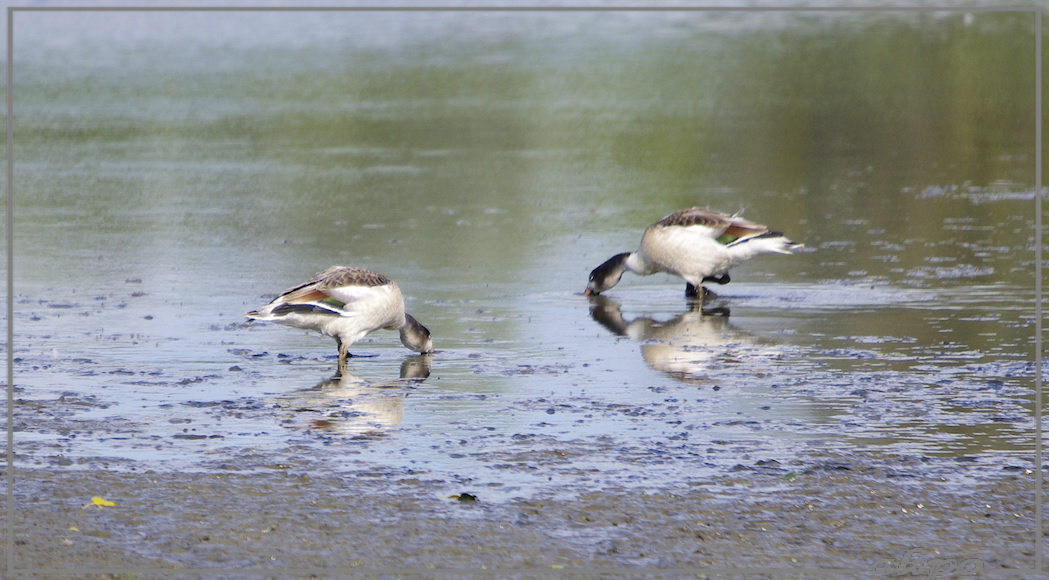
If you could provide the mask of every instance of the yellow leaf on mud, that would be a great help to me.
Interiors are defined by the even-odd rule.
[[[104,507],[113,507],[116,505],[114,502],[110,501],[98,496],[91,497],[91,502],[84,505],[82,509],[85,509],[93,505],[99,507],[100,509]]]

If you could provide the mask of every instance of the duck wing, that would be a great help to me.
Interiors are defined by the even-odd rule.
[[[283,292],[276,300],[285,303],[325,303],[332,306],[341,307],[348,303],[354,302],[364,297],[373,295],[376,288],[391,285],[390,279],[380,274],[361,268],[334,266],[314,276],[311,280]]]
[[[693,207],[672,213],[655,223],[652,227],[673,228],[687,228],[692,234],[697,234],[717,240],[720,244],[728,244],[741,239],[759,236],[768,232],[768,228],[764,225],[747,220],[741,217],[740,213],[729,215],[709,208]]]
[[[275,305],[274,314],[278,308],[284,313],[297,312],[301,314],[308,312],[316,314],[334,314],[342,316],[353,316],[362,310],[366,310],[378,306],[375,302],[385,302],[396,297],[395,286],[390,279],[383,275],[366,269],[340,266],[334,266],[314,276],[306,282],[285,291],[270,303]]]

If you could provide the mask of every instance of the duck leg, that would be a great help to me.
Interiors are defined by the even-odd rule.
[[[338,366],[338,370],[337,375],[341,377],[345,375],[347,371],[346,361],[348,356],[353,356],[348,353],[348,345],[344,343],[340,338],[336,337],[336,339],[339,351]]]
[[[690,283],[686,282],[685,294],[687,298],[694,299],[699,299],[703,298],[707,295],[712,293],[701,286],[697,286]],[[727,272],[719,276],[708,276],[703,278],[702,282],[713,282],[722,285],[729,283],[732,280]]]

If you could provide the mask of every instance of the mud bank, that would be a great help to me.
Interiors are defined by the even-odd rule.
[[[180,578],[329,577],[546,577],[551,574],[632,577],[807,577],[822,576],[1027,577],[1034,565],[1033,473],[1013,468],[964,488],[935,480],[921,462],[902,459],[896,467],[866,464],[845,456],[823,458],[791,471],[775,464],[746,465],[700,485],[658,488],[559,489],[555,480],[544,494],[498,500],[485,488],[464,489],[458,498],[448,496],[448,480],[370,470],[333,476],[275,467],[271,473],[244,474],[26,470],[16,472],[12,577],[45,578],[176,577]],[[96,495],[116,504],[101,508],[90,501]]]

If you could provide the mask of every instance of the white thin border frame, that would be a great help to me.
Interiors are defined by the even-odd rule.
[[[123,568],[15,569],[14,432],[14,355],[14,282],[14,186],[13,130],[14,124],[14,17],[16,12],[438,12],[755,12],[844,13],[940,12],[953,13],[1031,13],[1033,17],[1035,48],[1035,86],[1034,281],[1034,369],[1035,509],[1034,544],[1035,573],[1043,572],[1043,496],[1044,488],[1042,423],[1043,317],[1042,164],[1042,7],[1021,5],[975,7],[953,6],[761,6],[549,6],[401,6],[117,6],[46,6],[6,7],[6,112],[6,177],[5,241],[6,245],[6,349],[7,353],[6,402],[6,526],[5,569],[9,578],[18,572],[45,574],[87,574],[144,573],[161,576],[199,572],[215,574],[270,574],[283,572],[310,574],[353,573],[391,573],[460,574],[479,571],[474,569],[281,568],[235,569],[203,568],[163,568],[157,569]],[[822,576],[843,570],[822,568],[719,569],[694,567],[663,569],[608,568],[575,569],[571,572],[605,573],[626,572],[668,573],[766,572],[811,573]],[[487,572],[537,572],[541,569],[498,569]]]

